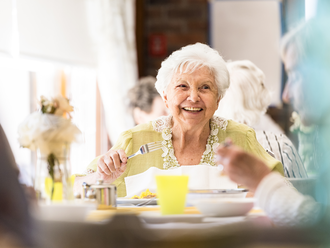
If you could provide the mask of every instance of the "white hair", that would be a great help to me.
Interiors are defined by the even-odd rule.
[[[265,113],[271,101],[271,95],[269,91],[265,86],[265,75],[257,66],[250,61],[246,60],[241,60],[243,61],[228,62],[227,65],[230,75],[230,86],[224,98],[220,102],[219,107],[216,113],[221,116],[230,119],[252,126],[258,122],[261,115]]]
[[[226,64],[219,52],[211,48],[207,45],[199,43],[194,44],[186,46],[174,52],[166,59],[162,63],[157,75],[157,80],[155,86],[160,95],[164,98],[164,92],[166,92],[167,88],[171,81],[175,73],[193,73],[197,69],[203,67],[207,67],[210,71],[210,73],[214,76],[215,80],[218,90],[218,97],[223,97],[230,83],[229,77],[229,73],[227,69]]]
[[[304,21],[302,22],[301,22],[296,26],[288,32],[281,38],[280,49],[280,53],[282,60],[285,60],[286,53],[290,46],[294,46],[296,54],[298,61],[300,61],[305,57],[303,39],[306,37],[302,37],[302,35],[307,27],[306,22]]]

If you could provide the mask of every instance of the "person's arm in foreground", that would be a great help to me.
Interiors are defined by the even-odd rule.
[[[245,152],[241,149],[234,145],[230,144],[228,145],[220,145],[216,152],[217,156],[217,163],[223,165],[224,171],[229,177],[233,181],[239,184],[245,185],[251,191],[255,192],[255,197],[257,200],[257,205],[265,211],[267,215],[276,225],[287,226],[302,226],[315,224],[319,220],[321,208],[320,204],[314,201],[311,197],[302,195],[284,178],[277,173],[273,172],[259,159]]]

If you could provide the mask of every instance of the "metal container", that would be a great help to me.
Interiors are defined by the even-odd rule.
[[[84,199],[88,199],[88,192],[90,188],[91,185],[86,183],[87,182],[83,182],[82,184],[81,195],[81,199],[86,200]]]
[[[98,207],[96,208],[101,209],[109,209],[114,208],[116,207],[117,189],[115,185],[111,184],[105,184],[104,185],[103,180],[97,180],[97,184],[90,185],[88,192],[87,191],[88,198],[91,198],[91,196],[95,197]]]

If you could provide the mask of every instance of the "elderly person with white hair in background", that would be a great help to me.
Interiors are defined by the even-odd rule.
[[[284,173],[286,177],[295,178],[308,178],[306,170],[296,149],[288,137],[282,133],[279,127],[270,117],[265,115],[265,113],[271,101],[271,95],[265,84],[265,74],[255,64],[247,60],[228,62],[227,65],[230,75],[230,86],[226,93],[225,97],[221,100],[217,113],[226,118],[234,120],[238,122],[243,123],[255,129],[257,139],[264,148],[277,159],[282,162],[284,169]]]
[[[227,91],[225,96],[220,103],[216,114],[221,114],[221,116],[232,119],[241,123],[243,123],[257,130],[263,130],[270,131],[277,134],[284,133],[280,126],[272,120],[270,116],[266,114],[267,109],[271,102],[271,94],[265,85],[266,77],[262,70],[250,61],[248,60],[242,60],[240,61],[227,62],[227,67],[230,74],[230,87]]]
[[[174,52],[162,63],[157,76],[156,88],[163,99],[171,115],[153,120],[148,123],[139,125],[122,133],[116,144],[105,154],[95,159],[87,168],[93,173],[85,178],[86,183],[96,181],[99,177],[106,182],[116,184],[118,191],[118,196],[126,196],[125,177],[141,173],[153,166],[165,170],[181,166],[202,164],[216,167],[214,156],[214,149],[228,137],[236,144],[247,152],[256,156],[271,170],[278,171],[283,175],[283,167],[281,163],[269,155],[257,141],[253,130],[245,125],[213,115],[230,84],[226,63],[217,51],[204,44],[198,43],[184,47],[180,50]],[[141,156],[137,156],[128,160],[127,156],[137,151],[141,145],[159,140],[162,145],[162,149]]]

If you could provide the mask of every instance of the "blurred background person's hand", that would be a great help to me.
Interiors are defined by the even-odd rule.
[[[240,148],[234,145],[230,144],[229,146],[221,145],[217,148],[216,153],[217,162],[223,166],[224,173],[233,181],[246,187],[251,191],[254,192],[261,181],[264,177],[268,175],[271,171],[265,164],[264,162],[252,155],[244,151]]]

